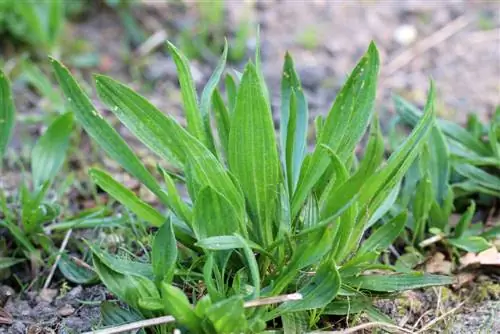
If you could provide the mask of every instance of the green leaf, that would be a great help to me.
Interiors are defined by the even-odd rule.
[[[201,330],[201,319],[197,316],[183,291],[176,287],[165,282],[161,282],[161,294],[167,314],[171,314],[176,320],[176,321],[195,333],[199,333]]]
[[[89,174],[94,183],[104,190],[108,194],[134,213],[140,218],[150,223],[155,226],[161,226],[167,219],[155,209],[137,197],[135,193],[128,189],[120,183],[112,178],[109,174],[96,168],[90,168]]]
[[[448,146],[447,145],[443,134],[439,127],[434,126],[431,131],[429,137],[429,163],[425,166],[429,171],[429,173],[433,187],[433,192],[439,205],[443,205],[446,199],[450,174],[450,166]]]
[[[116,326],[124,324],[138,321],[143,320],[142,316],[132,310],[125,309],[111,302],[105,301],[101,303],[100,312],[101,310],[102,324],[105,326]],[[140,334],[146,334],[143,328],[137,333]]]
[[[353,299],[341,300],[336,300],[327,305],[323,310],[322,314],[331,315],[346,315],[355,314],[359,313],[363,311],[371,304],[369,298],[351,298]]]
[[[453,282],[452,278],[447,276],[416,273],[408,273],[410,274],[384,275],[363,275],[346,279],[343,283],[357,289],[369,290],[379,292],[395,292],[439,285],[447,285]]]
[[[229,139],[229,164],[231,172],[238,178],[248,203],[253,225],[253,230],[262,245],[269,245],[273,239],[272,230],[272,221],[276,206],[279,192],[280,175],[278,155],[271,112],[263,91],[255,66],[249,63],[245,69],[238,93]]]
[[[303,311],[325,307],[327,305],[336,297],[341,285],[341,278],[334,262],[332,261],[327,261],[318,268],[315,275],[311,281],[298,292],[303,295],[303,300],[286,302],[278,307],[273,314],[277,315],[283,313]]]
[[[168,196],[168,204],[171,209],[178,217],[186,222],[190,227],[192,224],[192,209],[183,201],[179,192],[173,180],[169,174],[165,169],[158,165],[157,167],[161,174],[163,175],[166,187],[166,191]]]
[[[69,145],[70,137],[73,127],[73,113],[67,113],[60,116],[51,124],[47,130],[38,140],[31,153],[31,166],[33,177],[33,181],[34,189],[38,190],[46,182],[50,183],[57,175],[61,167],[64,162]]]
[[[219,137],[223,152],[227,157],[230,128],[230,115],[228,110],[225,105],[221,95],[219,91],[215,90],[212,98],[213,108],[214,113]]]
[[[233,113],[236,102],[237,90],[238,88],[235,80],[232,75],[228,74],[227,74],[225,78],[225,86],[227,94],[228,108],[229,114]]]
[[[140,312],[145,316],[151,316],[151,312],[144,312],[139,305],[139,299],[151,297],[156,298],[160,297],[159,293],[154,283],[148,279],[142,276],[136,275],[130,273],[126,274],[121,273],[108,266],[94,253],[93,258],[94,267],[101,280],[108,290],[118,297],[121,300],[136,310]]]
[[[3,270],[22,262],[26,261],[26,259],[17,258],[7,257],[0,257],[0,270]]]
[[[453,122],[442,120],[437,120],[437,124],[445,135],[450,138],[459,142],[469,149],[480,155],[489,155],[489,151],[485,144],[476,138],[463,128]],[[414,126],[422,117],[422,113],[413,105],[399,96],[394,96],[394,101],[397,112],[407,124]]]
[[[491,247],[491,244],[482,237],[476,236],[463,236],[459,238],[453,238],[447,239],[447,242],[451,244],[451,245],[468,252],[477,253],[481,252]]]
[[[167,42],[168,47],[176,65],[178,74],[187,122],[188,132],[208,147],[209,144],[203,119],[199,109],[196,88],[193,81],[188,60],[174,45],[169,42]]]
[[[308,328],[309,328],[308,323],[308,316],[307,312],[296,312],[292,313],[285,313],[281,315],[281,320],[283,324],[283,334],[299,334],[307,332]]]
[[[77,264],[69,258],[66,254],[62,254],[62,255],[58,263],[58,268],[61,272],[65,278],[74,283],[79,284],[89,284],[96,283],[98,280],[96,273],[92,271]]]
[[[5,74],[0,70],[0,162],[6,150],[11,137],[14,126],[15,120],[15,106],[13,102],[12,94],[9,81]]]
[[[427,175],[424,179],[420,180],[419,184],[417,185],[416,192],[413,204],[413,210],[414,226],[413,230],[414,234],[414,241],[418,241],[423,240],[426,227],[427,221],[433,201],[429,199],[431,199],[434,197],[431,180]]]
[[[120,136],[113,127],[108,124],[96,110],[89,98],[83,91],[67,69],[60,63],[51,57],[52,65],[60,86],[63,91],[72,110],[75,114],[77,119],[86,131],[101,147],[112,159],[116,161],[130,173],[138,179],[156,195],[161,199],[164,196],[160,187],[155,179],[144,166],[130,148]]]
[[[223,52],[220,58],[216,68],[209,79],[202,93],[201,97],[200,106],[200,110],[203,120],[208,140],[209,147],[214,154],[216,151],[211,128],[210,117],[210,107],[212,102],[212,98],[218,84],[220,80],[226,64],[228,49],[227,41],[225,39]]]
[[[185,162],[187,153],[179,143],[188,135],[172,117],[161,112],[144,98],[126,86],[108,77],[101,75],[95,75],[96,88],[100,99],[110,107],[110,109],[131,132],[143,143],[157,155],[173,165],[178,165]]]
[[[139,299],[138,303],[140,308],[143,309],[150,311],[157,312],[163,312],[164,308],[164,304],[162,299],[161,298],[157,298],[145,297],[147,298],[143,298]]]
[[[155,279],[151,264],[142,262],[132,261],[117,257],[110,254],[106,252],[91,244],[87,244],[93,253],[93,259],[97,258],[101,264],[112,269],[112,270],[117,272],[126,276],[131,275],[141,276],[151,280]]]
[[[467,178],[471,181],[485,188],[489,189],[500,197],[500,178],[486,172],[480,169],[469,164],[462,164],[458,163],[453,165],[454,170],[461,175]]]
[[[60,0],[53,0],[49,2],[47,22],[48,25],[47,30],[47,37],[51,47],[53,45],[56,43],[64,25],[65,20],[64,11],[64,3]]]
[[[177,245],[173,228],[171,221],[167,219],[167,222],[160,227],[153,241],[151,257],[153,272],[157,281],[162,281],[171,282],[173,277],[178,254]]]
[[[194,208],[194,212],[193,229],[198,240],[204,239],[208,237],[230,235],[241,230],[242,233],[246,233],[245,227],[241,218],[227,199],[222,195],[210,187],[204,187],[197,196]]]
[[[282,151],[287,153],[287,159],[283,160],[287,162],[287,173],[288,183],[293,186],[288,189],[292,193],[298,181],[301,165],[306,153],[308,122],[308,110],[307,101],[302,89],[300,80],[295,70],[293,60],[289,53],[285,53],[285,58],[281,86],[280,133],[280,143],[282,148],[287,149]],[[292,99],[292,94],[295,96],[296,100]],[[295,110],[291,110],[293,103]]]
[[[234,296],[230,298],[220,301],[210,306],[207,310],[205,314],[212,324],[217,333],[238,333],[245,332],[248,327],[248,323],[245,314],[243,299],[239,296]]]
[[[14,240],[17,244],[21,246],[29,253],[33,254],[37,252],[36,248],[24,232],[23,230],[13,223],[1,220],[0,221],[0,227],[6,228],[9,232],[14,238]]]
[[[292,216],[295,217],[300,210],[310,191],[328,167],[329,159],[319,147],[323,144],[329,147],[344,161],[351,157],[355,147],[363,135],[370,120],[374,106],[379,63],[379,55],[375,46],[372,42],[366,53],[352,72],[337,97],[323,125],[317,145],[310,162],[301,172],[301,176],[292,202]]]
[[[464,234],[470,225],[472,221],[474,214],[476,210],[476,205],[474,201],[471,201],[471,203],[464,214],[462,215],[455,228],[454,234],[455,238],[460,239]]]
[[[384,156],[385,147],[384,146],[384,141],[379,122],[377,115],[375,114],[372,121],[370,128],[370,134],[367,146],[362,160],[359,167],[356,172],[357,176],[361,178],[365,177],[367,178],[371,176],[378,168],[383,160]]]
[[[384,250],[389,247],[400,234],[403,230],[407,220],[407,215],[406,211],[404,211],[383,225],[373,233],[372,233],[368,239],[364,241],[362,245],[357,254],[359,255],[373,251],[379,251]]]

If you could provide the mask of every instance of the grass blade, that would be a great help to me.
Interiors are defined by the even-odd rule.
[[[0,70],[0,168],[1,166],[1,160],[6,150],[11,137],[14,126],[15,120],[15,107],[13,101],[12,94],[9,81],[5,74]]]

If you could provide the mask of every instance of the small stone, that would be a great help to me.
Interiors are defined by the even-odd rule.
[[[64,306],[60,308],[57,312],[60,316],[65,317],[72,315],[75,312],[75,308],[68,304],[65,304]]]
[[[24,324],[20,321],[14,321],[10,327],[9,328],[9,332],[13,334],[22,334],[26,333],[26,325]]]
[[[418,33],[417,34],[417,29],[412,25],[405,24],[400,26],[395,29],[393,37],[395,41],[401,45],[405,46],[409,45],[415,41],[417,37]]]
[[[50,303],[52,302],[57,295],[58,294],[58,290],[56,289],[42,289],[39,294],[38,296],[40,300]]]

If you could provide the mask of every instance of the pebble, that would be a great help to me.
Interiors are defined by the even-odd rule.
[[[68,304],[66,304],[57,311],[58,315],[63,316],[61,317],[66,317],[71,315],[75,312],[75,308]]]
[[[405,25],[401,25],[395,29],[393,37],[396,42],[403,46],[406,46],[411,44],[416,40],[418,33],[416,27],[412,25],[404,24]]]

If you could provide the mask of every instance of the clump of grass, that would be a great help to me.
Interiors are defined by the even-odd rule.
[[[169,209],[166,213],[158,211],[102,170],[91,169],[90,174],[95,183],[140,218],[158,228],[152,246],[149,262],[130,261],[115,257],[91,244],[94,267],[105,286],[130,307],[130,311],[106,305],[102,308],[106,324],[112,324],[120,313],[120,321],[171,315],[179,326],[193,333],[259,332],[273,327],[298,328],[299,332],[318,328],[321,319],[330,315],[364,313],[375,319],[389,321],[371,304],[374,298],[409,289],[450,283],[449,277],[412,273],[394,274],[395,267],[378,264],[379,254],[390,246],[404,228],[408,213],[403,212],[378,228],[364,241],[362,237],[373,222],[389,211],[385,204],[417,157],[422,153],[434,123],[434,89],[431,85],[424,115],[406,141],[384,163],[384,145],[377,118],[373,113],[379,65],[378,49],[372,43],[347,80],[326,117],[316,122],[317,140],[313,152],[306,151],[308,105],[290,55],[285,56],[281,89],[281,118],[279,140],[275,138],[268,89],[262,75],[259,46],[254,61],[247,64],[241,77],[225,76],[226,100],[218,89],[224,71],[228,50],[226,46],[217,66],[199,98],[195,89],[186,57],[173,44],[168,45],[177,67],[187,123],[186,129],[125,85],[103,75],[95,75],[95,82],[99,97],[128,129],[161,159],[177,167],[182,175],[176,175],[158,165],[157,173],[165,179],[162,183],[148,170],[122,138],[101,115],[67,69],[59,62],[52,59],[53,68],[62,90],[79,123],[106,153],[143,184]],[[301,294],[302,299],[275,305],[264,304],[252,309],[245,308],[246,302],[297,292]],[[370,138],[365,155],[359,162],[356,157],[355,148],[370,124]],[[174,179],[182,180],[190,197],[185,200],[177,190]],[[173,329],[172,324],[155,326],[154,333],[166,333]]]

